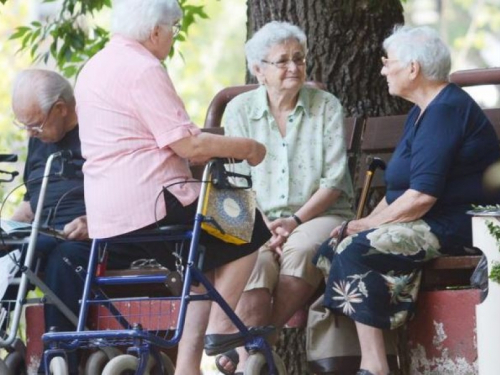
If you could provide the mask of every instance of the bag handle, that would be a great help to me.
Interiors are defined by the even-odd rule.
[[[225,164],[231,163],[242,162],[234,159],[220,158],[216,158],[212,164],[211,174],[212,178],[212,182],[215,187],[221,189],[231,189],[235,190],[240,189],[248,189],[252,188],[252,183],[251,176],[238,173],[234,172],[226,171]],[[246,186],[240,186],[234,185],[229,182],[229,177],[235,177],[240,178],[246,181]]]

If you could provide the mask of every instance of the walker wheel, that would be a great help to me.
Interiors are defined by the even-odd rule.
[[[269,373],[268,366],[264,354],[260,352],[256,352],[249,356],[246,362],[244,371],[244,375],[268,375]],[[286,368],[282,359],[273,351],[272,353],[275,367],[275,375],[286,375],[287,373]]]
[[[12,375],[12,373],[5,363],[0,359],[0,374]]]
[[[151,369],[151,375],[174,375],[175,371],[175,367],[172,361],[165,353],[161,352],[160,351],[161,361],[162,359],[163,368],[165,372],[161,372],[161,368],[162,367],[158,366],[155,362]]]
[[[139,359],[132,355],[128,354],[124,354],[116,357],[110,360],[104,368],[102,375],[134,375],[139,366]],[[150,355],[144,375],[150,375],[150,369],[154,366],[154,361]]]
[[[101,374],[104,368],[109,361],[114,358],[122,354],[120,350],[116,348],[112,347],[105,347],[107,348],[97,350],[90,355],[86,362],[84,374],[89,375]]]
[[[50,371],[49,370],[50,375],[68,375],[69,373],[68,367],[65,358],[58,356],[51,359],[49,367]]]
[[[27,375],[27,371],[24,357],[22,356],[24,355],[19,352],[15,351],[16,352],[9,353],[5,359],[5,364],[10,371],[11,374],[20,375]],[[4,374],[3,373],[0,369],[0,374]]]

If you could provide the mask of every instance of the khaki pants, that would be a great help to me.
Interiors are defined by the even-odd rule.
[[[318,248],[329,236],[333,228],[341,224],[345,219],[338,216],[325,216],[315,218],[298,226],[290,235],[286,243],[282,246],[283,254],[279,261],[271,249],[266,244],[259,249],[258,257],[255,266],[246,286],[244,291],[248,291],[259,288],[267,288],[272,294],[277,284],[280,275],[292,276],[302,279],[314,288],[318,286],[323,277],[321,271],[314,266],[312,260]]]

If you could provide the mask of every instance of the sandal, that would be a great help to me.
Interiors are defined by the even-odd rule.
[[[274,332],[276,329],[272,326],[264,326],[262,327],[249,327],[248,333],[237,332],[230,334],[211,334],[205,335],[204,342],[204,347],[205,351],[208,356],[213,356],[224,353],[230,350],[244,345],[246,340],[250,337],[255,336],[261,336],[265,337]]]
[[[239,362],[239,356],[235,348],[230,350],[224,353],[218,355],[215,359],[215,363],[217,368],[222,374],[227,375],[236,375],[236,369]],[[229,361],[225,365],[230,364],[233,368],[233,370],[227,370],[220,362],[221,358],[225,358],[224,357]]]

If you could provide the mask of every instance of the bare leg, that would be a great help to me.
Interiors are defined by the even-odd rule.
[[[387,360],[383,334],[383,330],[357,322],[355,322],[360,343],[362,359],[360,368],[367,370],[376,375],[387,375],[389,372],[389,368]]]
[[[244,288],[253,269],[257,256],[257,251],[251,254],[218,268],[214,272],[214,286],[233,310],[235,309],[242,294]],[[236,332],[236,328],[217,303],[213,303],[208,323],[207,334],[218,333],[227,333]]]
[[[278,330],[282,328],[298,308],[302,307],[309,299],[316,289],[301,279],[296,277],[282,275],[279,279],[272,305],[271,304],[271,296],[268,290],[264,288],[256,289],[250,291],[244,292],[238,304],[236,312],[247,326],[262,326],[271,324],[275,326]],[[248,354],[244,348],[238,348],[238,353],[241,360],[236,371],[243,371]],[[278,335],[273,335],[269,341],[273,346],[276,342]],[[229,369],[229,366],[224,366],[224,359],[221,359],[221,363],[224,367]]]
[[[271,323],[278,328],[282,328],[298,309],[302,307],[311,297],[317,288],[317,286],[313,287],[302,279],[293,276],[281,275],[275,292],[275,296],[273,301],[273,305]]]
[[[235,330],[234,326],[217,304],[213,304],[209,301],[197,301],[189,304],[186,316],[183,335],[179,344],[176,369],[175,375],[199,375],[201,362],[204,346],[204,337],[206,333],[228,333]],[[214,284],[215,287],[232,309],[235,308],[255,262],[258,253],[254,253],[222,266],[206,275]],[[203,293],[205,288],[192,288],[192,293]]]
[[[183,334],[179,344],[178,351],[175,375],[200,375],[201,360],[204,348],[203,344],[203,340],[207,325],[211,307],[211,301],[197,301],[189,304],[187,311]],[[204,292],[204,288],[193,288],[191,292],[193,294],[197,293],[200,294]]]

